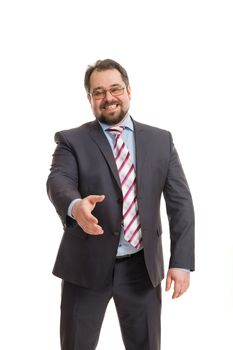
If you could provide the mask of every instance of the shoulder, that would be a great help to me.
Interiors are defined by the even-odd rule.
[[[154,136],[158,136],[162,137],[169,138],[171,137],[171,133],[170,131],[146,124],[133,120],[134,125],[135,127],[135,131],[142,131],[146,133],[147,133],[148,137],[150,135]]]
[[[94,127],[98,127],[96,121],[91,121],[93,122],[88,122],[78,127],[63,130],[56,132],[54,137],[56,142],[57,143],[67,141],[65,142],[76,140],[82,138],[82,139],[86,137],[88,134],[90,129]]]
[[[165,151],[170,153],[172,149],[173,145],[173,141],[172,136],[170,131],[153,126],[145,124],[136,121],[132,121],[134,122],[135,130],[135,137],[138,141],[138,142],[146,144],[150,149],[160,149],[160,151],[165,150]]]

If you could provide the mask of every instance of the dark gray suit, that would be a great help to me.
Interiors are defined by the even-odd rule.
[[[72,284],[98,291],[111,285],[115,266],[115,261],[121,228],[122,206],[122,193],[117,169],[110,145],[97,121],[84,124],[77,128],[57,133],[55,139],[57,146],[53,158],[52,168],[47,183],[48,194],[62,221],[64,228],[64,233],[58,253],[53,272],[57,276]],[[171,254],[169,267],[174,267],[194,270],[194,213],[192,201],[189,189],[180,161],[169,132],[134,121],[136,153],[136,165],[137,193],[140,221],[142,229],[145,265],[150,281],[154,287],[159,285],[164,276],[163,259],[161,237],[162,232],[160,216],[160,202],[162,193],[165,199],[170,228],[171,248]],[[67,214],[68,207],[73,199],[86,197],[93,194],[105,194],[105,200],[97,204],[93,212],[104,230],[104,234],[100,236],[87,235]]]

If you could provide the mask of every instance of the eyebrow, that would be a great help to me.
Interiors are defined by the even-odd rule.
[[[103,86],[99,86],[95,88],[94,87],[93,91],[100,90],[106,90]],[[116,83],[111,85],[110,84],[110,88],[115,87],[119,87],[122,85],[118,83]]]

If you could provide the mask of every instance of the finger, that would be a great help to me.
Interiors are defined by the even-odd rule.
[[[78,222],[79,225],[86,233],[91,234],[100,234],[104,232],[101,226],[96,223],[89,220],[87,220],[82,217]],[[95,217],[96,221],[99,221],[96,219]]]
[[[181,296],[181,294],[182,294],[180,290],[178,291],[179,290],[175,291],[174,292],[172,296],[172,299],[175,299]]]
[[[89,226],[84,226],[83,229],[85,232],[91,235],[100,235],[104,233],[104,232],[101,226],[97,225],[87,225]]]
[[[186,291],[188,289],[181,289],[178,293],[178,290],[176,294],[175,292],[172,297],[173,299],[178,298],[183,295]]]
[[[182,286],[180,293],[179,297],[180,296],[183,295],[187,290],[189,287],[189,283],[187,282],[185,282]]]
[[[189,284],[184,284],[182,285],[180,290],[176,289],[178,290],[174,291],[172,298],[174,299],[179,297],[183,295],[187,290],[189,288]]]
[[[101,202],[105,199],[105,195],[91,195],[88,197],[92,205],[93,203],[93,205],[98,202]]]
[[[182,284],[179,282],[175,281],[174,284],[174,292],[172,296],[172,299],[178,298],[181,294],[182,288]]]
[[[89,226],[92,225],[97,224],[97,223],[90,221],[92,220],[87,220],[84,216],[84,215],[80,216],[76,219],[77,224],[85,231],[85,232],[89,230]]]
[[[87,224],[88,223],[98,224],[98,220],[95,216],[88,212],[86,214],[84,211],[83,216],[84,222],[85,220]]]
[[[94,226],[91,231],[93,235],[102,235],[104,232],[101,226],[99,225],[94,225]]]
[[[169,273],[167,276],[166,282],[166,286],[165,290],[168,291],[170,290],[172,282],[172,279]]]

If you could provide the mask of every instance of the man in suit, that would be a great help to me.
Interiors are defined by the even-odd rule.
[[[118,63],[109,59],[97,61],[95,65],[89,66],[85,74],[85,86],[90,104],[96,120],[85,124],[77,128],[56,133],[55,138],[57,145],[53,157],[51,171],[47,183],[48,194],[63,223],[64,231],[54,268],[53,273],[63,280],[61,308],[61,350],[92,350],[96,348],[102,323],[108,302],[112,297],[115,303],[126,350],[160,350],[161,281],[164,277],[163,259],[161,238],[160,199],[164,195],[170,228],[171,250],[169,268],[166,279],[166,291],[174,284],[173,299],[180,296],[189,288],[190,271],[194,270],[194,212],[190,191],[176,150],[169,132],[137,122],[129,115],[131,90],[126,70]]]

